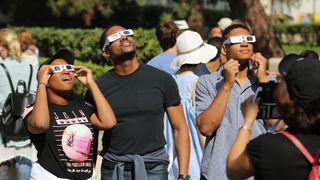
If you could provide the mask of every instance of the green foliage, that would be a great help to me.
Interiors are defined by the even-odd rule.
[[[25,28],[32,33],[35,44],[39,47],[40,55],[48,57],[53,54],[59,49],[63,48],[67,48],[73,51],[77,59],[84,62],[91,61],[97,64],[105,64],[107,63],[105,59],[101,57],[100,53],[99,44],[99,40],[100,36],[103,31],[103,28],[87,29],[81,29],[77,28],[73,29],[61,29],[48,27],[46,28],[33,27],[35,28]],[[160,52],[160,47],[156,38],[155,33],[155,29],[145,29],[139,28],[135,30],[135,40],[137,48],[137,56],[140,61],[147,62],[154,56]],[[23,28],[21,27],[10,27],[16,30]]]
[[[311,46],[319,46],[320,44],[320,25],[307,24],[303,25],[297,24],[298,25],[281,24],[279,25],[274,25],[274,28],[277,33],[278,37],[279,37],[281,42],[287,44],[303,44]]]
[[[156,38],[155,33],[155,29],[146,30],[141,28],[139,28],[135,30],[135,40],[137,48],[137,55],[138,59],[146,63],[147,62],[153,57],[159,53],[160,51],[160,47]]]
[[[165,12],[161,14],[160,19],[160,23],[166,22],[172,20],[173,18],[171,14],[167,12]]]
[[[54,15],[59,17],[65,14],[68,16],[73,17],[78,15],[82,15],[82,17],[86,25],[91,25],[91,22],[94,17],[96,13],[99,13],[105,17],[109,17],[112,13],[112,9],[116,4],[117,6],[117,1],[101,0],[91,0],[87,1],[79,0],[48,0],[47,4],[51,10],[53,14]]]
[[[299,54],[304,51],[307,50],[313,50],[317,52],[319,55],[320,53],[320,46],[314,46],[299,44],[283,44],[282,47],[284,50],[286,54],[293,53]]]
[[[191,8],[190,4],[189,4],[185,2],[183,3],[174,3],[172,9],[173,13],[175,18],[180,19],[187,19],[190,13],[192,8]]]

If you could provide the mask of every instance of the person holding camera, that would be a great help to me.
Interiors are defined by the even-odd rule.
[[[223,33],[223,45],[221,53],[227,57],[228,60],[216,73],[200,76],[196,89],[196,107],[197,123],[201,134],[207,137],[206,144],[202,161],[201,168],[202,179],[217,179],[222,180],[227,179],[226,168],[226,161],[228,152],[235,137],[244,120],[240,110],[240,104],[250,96],[254,94],[255,90],[258,86],[259,82],[268,82],[268,77],[266,72],[267,60],[259,53],[253,53],[253,45],[255,38],[251,33],[250,29],[244,24],[233,24],[226,28]],[[262,120],[259,120],[253,125],[251,139],[261,134],[266,133]]]
[[[311,164],[294,144],[283,133],[272,134],[270,133],[262,135],[253,140],[249,139],[252,132],[252,126],[255,120],[259,110],[257,101],[253,102],[251,97],[242,104],[242,112],[245,120],[239,132],[229,152],[227,163],[227,174],[230,179],[243,179],[254,175],[256,179],[307,179],[311,168]],[[303,146],[308,150],[313,158],[320,152],[320,82],[318,78],[320,77],[320,61],[318,59],[291,54],[284,57],[279,66],[279,70],[283,78],[279,83],[275,92],[275,98],[277,107],[288,127],[286,131],[290,133],[300,141]]]

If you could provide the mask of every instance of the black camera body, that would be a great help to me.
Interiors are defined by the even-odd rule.
[[[269,81],[268,83],[261,83],[257,89],[255,93],[255,98],[253,99],[260,99],[259,106],[259,112],[257,116],[257,119],[265,119],[263,120],[272,119],[277,119],[281,118],[281,116],[276,106],[274,93],[277,86],[277,82],[273,81]]]

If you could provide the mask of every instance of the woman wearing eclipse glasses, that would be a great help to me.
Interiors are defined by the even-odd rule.
[[[93,79],[91,70],[83,66],[79,66],[73,65],[74,61],[73,55],[69,50],[61,49],[51,58],[43,63],[38,70],[38,88],[34,105],[26,109],[25,114],[25,119],[31,140],[38,151],[38,162],[33,164],[31,172],[31,179],[41,179],[46,178],[47,180],[62,179],[95,179],[94,164],[96,157],[94,156],[96,151],[96,138],[95,129],[111,129],[116,123],[114,113]],[[96,111],[87,103],[73,94],[73,83],[76,78],[91,91],[96,105]]]

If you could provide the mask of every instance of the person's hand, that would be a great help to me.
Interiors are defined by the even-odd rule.
[[[241,109],[245,122],[246,123],[250,123],[247,125],[252,125],[256,118],[259,110],[258,101],[254,102],[253,101],[253,96],[250,96],[249,98],[244,101],[241,105]]]
[[[48,84],[48,81],[51,76],[53,70],[51,66],[49,65],[42,65],[40,69],[38,71],[37,76],[38,84],[42,83],[46,85]]]
[[[231,59],[229,60],[225,63],[223,67],[224,68],[223,72],[224,70],[224,79],[225,77],[224,84],[229,87],[227,88],[232,88],[233,85],[236,78],[236,74],[239,72],[239,68],[240,64],[238,63],[239,62],[233,59]]]
[[[94,83],[94,80],[92,75],[92,71],[88,68],[84,66],[78,66],[74,65],[75,73],[74,73],[76,78],[84,85],[88,88],[90,85],[90,84]]]
[[[268,81],[267,76],[267,59],[264,57],[263,57],[261,53],[256,53],[251,57],[252,63],[254,70],[255,75],[260,83],[266,82]]]

